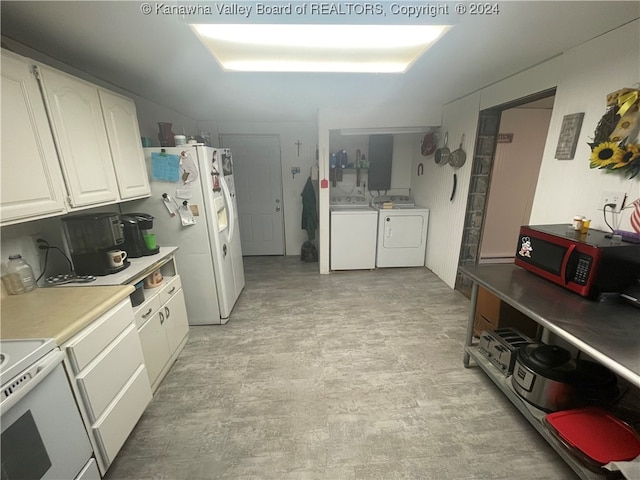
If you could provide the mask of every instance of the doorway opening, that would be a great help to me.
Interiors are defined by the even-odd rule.
[[[474,265],[486,263],[512,263],[519,226],[528,224],[555,96],[555,88],[497,106],[480,112],[463,233],[458,265]],[[470,298],[472,280],[458,272],[454,288]]]

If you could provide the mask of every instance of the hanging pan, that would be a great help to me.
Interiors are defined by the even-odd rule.
[[[463,132],[461,139],[460,145],[458,149],[454,150],[449,156],[449,163],[452,167],[457,168],[461,167],[465,164],[466,160],[466,154],[462,148],[464,141],[464,134]]]
[[[436,150],[434,156],[435,163],[438,165],[444,165],[448,162],[450,154],[450,150],[447,146],[448,140],[448,131],[444,137],[444,146]]]
[[[421,148],[421,154],[424,156],[428,156],[433,155],[435,151],[438,143],[439,135],[435,132],[426,133],[422,141]]]

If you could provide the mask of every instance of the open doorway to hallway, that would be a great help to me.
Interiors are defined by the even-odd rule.
[[[554,89],[480,112],[478,132],[475,147],[471,180],[467,202],[464,230],[459,260],[459,265],[474,265],[482,263],[509,263],[513,261],[518,230],[521,225],[528,224],[535,192],[555,96]],[[470,297],[471,281],[459,273],[456,279],[456,289]]]

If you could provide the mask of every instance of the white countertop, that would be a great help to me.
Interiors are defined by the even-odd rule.
[[[122,285],[136,283],[145,277],[167,261],[167,259],[178,249],[177,245],[170,247],[160,247],[159,253],[150,256],[146,256],[139,258],[128,258],[130,264],[128,268],[116,273],[97,277],[95,281],[84,284],[73,283],[60,285],[54,287],[85,286],[101,286]]]

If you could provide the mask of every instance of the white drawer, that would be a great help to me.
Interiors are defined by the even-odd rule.
[[[143,304],[142,304],[136,308],[135,313],[135,322],[138,329],[139,329],[161,308],[160,296],[157,294],[147,299]]]
[[[144,366],[140,366],[130,381],[120,393],[116,399],[93,426],[93,432],[104,458],[104,463],[106,467],[110,465],[133,429],[147,406],[151,400],[152,395],[146,370]]]
[[[120,337],[105,349],[105,351],[81,373],[77,377],[78,386],[83,393],[86,408],[92,423],[99,417],[138,368],[144,363],[137,331],[135,325],[131,324]]]
[[[163,306],[181,287],[181,280],[179,275],[176,275],[172,277],[164,277],[169,279],[166,285],[163,286],[160,292],[160,302]]]
[[[75,373],[79,373],[130,324],[134,314],[128,297],[111,310],[87,327],[81,332],[63,345],[73,366]]]

